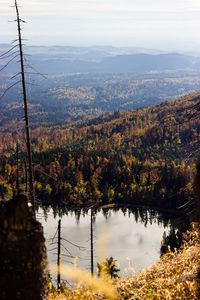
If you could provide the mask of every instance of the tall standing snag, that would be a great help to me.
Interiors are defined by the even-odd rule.
[[[58,246],[57,261],[57,289],[60,290],[61,284],[61,219],[59,219],[58,224]]]
[[[22,88],[24,104],[25,121],[26,139],[26,143],[28,159],[28,165],[29,183],[29,187],[30,199],[34,210],[35,203],[34,194],[33,174],[32,162],[31,147],[30,137],[29,124],[28,111],[27,100],[26,83],[25,78],[24,63],[24,59],[22,43],[21,28],[21,22],[25,22],[21,19],[20,19],[18,7],[17,0],[15,0],[15,6],[17,18],[16,21],[17,22],[18,34],[19,49],[20,55],[20,61],[21,73],[20,71],[21,76]]]
[[[91,276],[95,275],[94,274],[94,252],[93,237],[93,210],[91,206],[90,224],[90,228],[91,242]]]

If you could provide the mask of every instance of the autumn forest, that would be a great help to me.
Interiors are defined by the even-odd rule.
[[[81,205],[88,207],[92,204],[100,205],[113,203],[126,206],[137,205],[154,207],[162,209],[176,209],[183,204],[193,193],[192,185],[195,162],[191,158],[199,142],[200,127],[198,112],[193,116],[195,107],[199,100],[199,94],[192,94],[175,101],[129,112],[108,113],[101,117],[91,118],[83,122],[67,123],[61,127],[51,126],[45,127],[35,126],[32,131],[35,186],[36,195],[41,201],[49,203],[65,204],[73,207]],[[16,133],[11,132],[8,136],[9,127],[5,133],[1,130],[0,139],[1,150],[4,154],[0,163],[1,177],[1,198],[5,199],[16,192],[17,177],[20,173],[20,187],[25,189],[27,172],[24,158],[23,129]]]

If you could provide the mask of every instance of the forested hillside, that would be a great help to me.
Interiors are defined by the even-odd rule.
[[[34,156],[33,157],[35,174],[35,188],[39,199],[46,201],[54,201],[71,205],[82,205],[116,203],[126,205],[142,205],[170,209],[180,207],[192,194],[192,186],[193,166],[191,158],[195,155],[194,151],[199,147],[200,121],[198,117],[198,106],[200,98],[200,94],[194,94],[170,103],[164,103],[150,108],[137,110],[131,112],[107,114],[102,117],[90,119],[84,122],[69,123],[63,127],[38,127],[32,130]],[[24,186],[26,176],[24,160],[20,159],[23,155],[23,134],[12,133],[8,134],[1,131],[0,140],[2,159],[0,165],[1,179],[1,198],[6,197],[13,192],[13,189],[16,185],[17,166],[16,159],[16,141],[19,140],[19,167],[21,186]],[[12,153],[9,148],[13,149]]]
[[[32,125],[37,126],[39,122],[41,125],[61,125],[66,122],[78,120],[84,120],[91,116],[99,116],[105,114],[106,112],[125,111],[152,106],[167,101],[175,100],[180,97],[200,90],[200,72],[190,70],[186,71],[175,70],[168,72],[145,72],[141,74],[134,73],[123,73],[95,74],[87,73],[52,75],[47,78],[32,76],[26,80],[28,80],[27,88],[29,104],[29,114]],[[15,86],[11,89],[7,90],[16,81],[9,78],[16,73],[0,74],[0,126],[9,126],[10,122],[18,120],[22,120],[23,112],[23,106],[21,100],[21,92],[19,84]]]

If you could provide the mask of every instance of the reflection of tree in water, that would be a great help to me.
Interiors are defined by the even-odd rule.
[[[167,232],[164,232],[160,250],[161,256],[165,254],[170,251],[174,251],[179,249],[181,247],[182,241],[182,236],[185,231],[189,228],[189,219],[185,220],[184,220],[180,218],[176,220],[173,220],[170,226],[170,229],[168,234],[165,233]]]
[[[93,212],[93,222],[95,222],[95,216],[101,211],[106,220],[113,215],[114,217],[120,210],[123,214],[123,215],[134,219],[136,223],[140,222],[144,224],[145,227],[151,224],[156,223],[165,227],[171,227],[168,233],[164,232],[160,251],[162,255],[168,251],[169,247],[173,251],[180,248],[182,240],[182,235],[189,227],[189,217],[187,214],[187,209],[184,215],[184,210],[168,211],[160,211],[151,209],[147,209],[143,207],[114,207],[110,208],[105,206],[103,207],[96,207],[92,210]],[[78,224],[80,220],[80,216],[85,216],[89,214],[89,208],[69,208],[65,206],[57,206],[49,207],[43,206],[43,210],[47,215],[51,208],[53,209],[53,213],[54,217],[58,216],[61,218],[65,215],[74,215]]]
[[[163,211],[141,207],[136,206],[134,207],[125,207],[115,206],[111,208],[104,206],[103,208],[97,207],[93,209],[93,215],[94,221],[96,215],[101,211],[103,215],[107,219],[113,215],[118,212],[122,212],[124,216],[131,218],[133,217],[136,222],[142,222],[146,226],[149,224],[157,223],[158,225],[161,224],[165,227],[169,226],[171,223],[171,221],[180,218],[180,216],[187,219],[187,215],[182,211],[175,210],[171,211],[163,210]],[[37,207],[37,209],[42,208],[46,221],[49,213],[52,209],[54,218],[58,217],[62,218],[63,216],[74,215],[78,224],[81,216],[88,216],[91,206],[82,208],[78,207],[69,207],[65,205],[62,206],[58,205],[44,205],[44,204]]]
[[[72,253],[70,249],[69,251],[68,245],[70,245],[73,247],[77,248],[81,251],[85,251],[85,247],[79,245],[67,239],[62,236],[62,230],[61,219],[58,220],[58,225],[55,233],[53,237],[49,239],[51,248],[47,251],[55,251],[56,249],[56,253],[52,253],[58,258],[56,258],[57,262],[57,272],[56,270],[57,276],[57,280],[56,278],[57,284],[57,290],[60,291],[62,290],[62,287],[67,285],[71,286],[71,284],[67,280],[62,278],[62,265],[67,263],[68,264],[73,264],[75,268],[76,266],[76,261],[81,258],[78,256],[73,255],[73,251]],[[50,281],[52,285],[52,274],[50,274]]]

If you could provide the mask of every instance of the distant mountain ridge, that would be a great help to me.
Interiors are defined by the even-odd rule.
[[[89,72],[98,73],[128,73],[126,72],[138,73],[154,71],[162,71],[182,69],[198,69],[200,66],[200,59],[196,59],[191,56],[180,54],[175,54],[160,54],[159,55],[145,54],[119,55],[104,58],[100,62],[88,61],[81,59],[69,60],[61,58],[46,59],[32,58],[32,63],[34,66],[42,68],[43,72],[54,73],[91,73]]]
[[[51,74],[70,73],[121,73],[132,72],[138,73],[156,71],[160,71],[175,70],[179,69],[183,70],[190,69],[200,69],[200,58],[188,55],[177,53],[163,53],[158,50],[134,48],[118,48],[110,46],[100,47],[96,46],[92,47],[53,46],[25,46],[25,52],[32,55],[29,59],[33,66],[39,68],[42,72]],[[0,44],[0,55],[9,48],[9,44]],[[13,72],[18,68],[15,62],[8,67],[8,71]],[[3,60],[0,64],[3,65]]]
[[[127,47],[119,48],[111,46],[92,46],[86,47],[66,46],[54,45],[50,46],[34,45],[32,46],[25,46],[24,48],[26,53],[43,58],[48,57],[55,58],[63,58],[67,60],[76,60],[74,59],[80,60],[93,61],[100,62],[103,58],[119,55],[127,55],[140,53],[155,54],[160,54],[164,52],[159,50],[154,49],[150,49],[131,47]],[[6,44],[0,44],[0,54],[10,49],[12,45]]]

